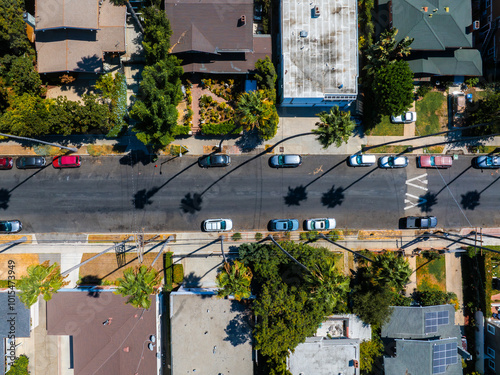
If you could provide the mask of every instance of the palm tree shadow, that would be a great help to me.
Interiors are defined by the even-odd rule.
[[[0,208],[5,210],[9,207],[9,203],[11,196],[10,191],[6,190],[8,189],[1,188],[0,191]]]
[[[237,301],[233,301],[232,306],[232,311],[238,311],[237,315],[232,319],[230,320],[228,324],[224,330],[227,336],[223,340],[231,343],[231,345],[235,347],[246,343],[251,342],[252,338],[251,331],[252,333],[251,318],[249,312],[244,310],[246,310],[243,305],[239,304]]]
[[[153,202],[150,198],[154,196],[158,191],[161,188],[155,187],[149,190],[144,189],[137,191],[132,200],[133,203],[136,209],[144,209],[146,205],[151,205]]]
[[[184,213],[194,214],[196,212],[201,210],[201,205],[203,200],[201,195],[197,193],[193,193],[193,195],[190,194],[192,193],[187,193],[181,201],[180,208]]]
[[[307,200],[307,194],[306,187],[305,187],[301,185],[294,188],[288,187],[288,194],[284,197],[285,205],[286,203],[289,207],[290,206],[294,205],[299,206],[301,201]]]
[[[321,199],[322,204],[328,208],[333,208],[342,204],[345,197],[344,194],[345,189],[341,187],[335,188],[334,184],[326,193],[324,193]]]
[[[461,205],[464,209],[469,210],[473,210],[478,206],[481,204],[479,203],[480,197],[480,193],[476,190],[472,191],[470,191],[465,194],[461,195]]]
[[[427,192],[427,193],[419,197],[419,202],[418,206],[420,207],[421,212],[423,212],[428,213],[432,211],[432,207],[437,204],[437,194],[431,192]]]

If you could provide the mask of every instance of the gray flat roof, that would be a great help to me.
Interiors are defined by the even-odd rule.
[[[325,340],[310,342],[309,339],[304,343],[299,344],[289,358],[288,363],[289,370],[293,375],[306,374],[322,375],[341,374],[359,374],[359,368],[355,368],[353,360],[359,360],[359,348],[360,340],[342,339]]]
[[[335,2],[328,0],[320,0],[313,2],[301,0],[297,1],[282,0],[281,7],[281,38],[282,60],[283,98],[321,98],[329,94],[334,96],[351,95],[357,95],[358,59],[357,20],[357,0],[340,0]],[[312,18],[314,5],[318,7],[320,13],[319,17]]]
[[[188,373],[253,375],[252,346],[252,329],[250,323],[250,311],[241,303],[234,300],[218,299],[213,293],[207,292],[200,294],[186,292],[182,293],[171,293],[170,298],[171,330],[171,368],[172,374],[184,374]]]

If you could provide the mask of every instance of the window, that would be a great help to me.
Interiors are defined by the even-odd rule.
[[[489,359],[488,361],[488,365],[490,369],[495,370],[495,362],[493,360]]]
[[[492,334],[495,335],[495,327],[493,325],[489,324],[487,324],[487,331]]]
[[[489,356],[493,359],[495,359],[495,350],[491,349],[493,348],[487,347],[487,352],[488,356]]]

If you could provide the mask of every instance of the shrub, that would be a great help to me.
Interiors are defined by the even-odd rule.
[[[6,374],[7,375],[28,375],[29,373],[28,368],[29,360],[27,356],[23,354],[16,359],[10,369]]]
[[[243,129],[240,127],[236,129],[233,120],[229,120],[224,122],[215,124],[211,123],[203,124],[201,129],[203,134],[208,135],[223,135],[231,133],[232,134],[239,134]]]
[[[262,233],[258,232],[255,234],[255,239],[256,241],[260,241],[263,237]]]
[[[331,230],[333,231],[329,231],[326,236],[327,237],[332,241],[334,241],[334,242],[340,239],[341,239],[340,232],[337,230]]]
[[[304,232],[300,233],[300,239],[302,240],[306,240],[310,242],[314,242],[318,240],[318,234],[320,234],[316,231],[307,231],[309,232]]]
[[[432,86],[429,84],[423,84],[419,86],[416,92],[416,95],[419,97],[423,97],[432,90]]]
[[[236,241],[241,240],[242,236],[241,233],[237,232],[233,234],[231,238],[232,238],[233,241]]]
[[[174,288],[172,288],[173,278],[172,257],[173,253],[171,252],[167,252],[164,257],[165,280],[165,285],[164,287],[166,291],[170,291]]]
[[[181,263],[178,263],[173,265],[173,283],[178,284],[182,283],[184,277],[184,273],[183,266]]]

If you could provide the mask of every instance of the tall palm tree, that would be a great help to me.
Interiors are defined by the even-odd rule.
[[[344,112],[340,111],[339,107],[335,106],[330,109],[330,112],[321,112],[318,114],[320,121],[316,123],[317,128],[313,129],[312,132],[317,135],[317,139],[322,146],[326,149],[333,144],[335,144],[337,148],[341,146],[343,142],[347,142],[356,126],[356,124],[350,116],[350,112]]]
[[[150,295],[159,293],[159,288],[161,281],[161,276],[155,269],[146,267],[144,264],[135,268],[131,267],[125,270],[123,274],[123,278],[118,278],[119,285],[117,289],[114,293],[128,298],[126,303],[138,308],[148,309],[150,307],[151,303]]]
[[[69,282],[63,280],[68,276],[61,276],[60,271],[60,266],[56,263],[49,265],[49,260],[37,265],[32,265],[27,268],[28,275],[20,278],[16,284],[16,288],[21,291],[19,297],[21,300],[28,308],[37,302],[39,296],[42,295],[44,300],[47,301],[51,299],[53,294],[58,292],[59,289],[69,284]]]
[[[408,284],[412,271],[407,260],[402,257],[398,257],[394,252],[387,252],[387,253],[376,256],[375,260],[370,267],[370,272],[373,276],[373,280],[380,286],[389,286],[393,291],[398,292],[400,291]]]
[[[311,289],[311,300],[315,301],[319,301],[327,307],[327,314],[344,311],[347,305],[347,295],[350,289],[350,282],[349,278],[341,274],[336,268],[333,258],[327,258],[325,262],[317,264],[312,268],[311,273],[304,276],[306,283],[308,283]]]
[[[244,92],[238,99],[236,106],[236,115],[239,125],[242,125],[246,129],[265,127],[269,121],[273,116],[273,104],[264,94],[262,90]]]
[[[225,262],[216,278],[216,282],[219,289],[218,292],[218,297],[222,298],[233,295],[236,300],[239,300],[250,297],[251,293],[251,288],[250,290],[252,275],[251,269],[247,267],[241,262],[236,259],[232,265],[228,262]]]

